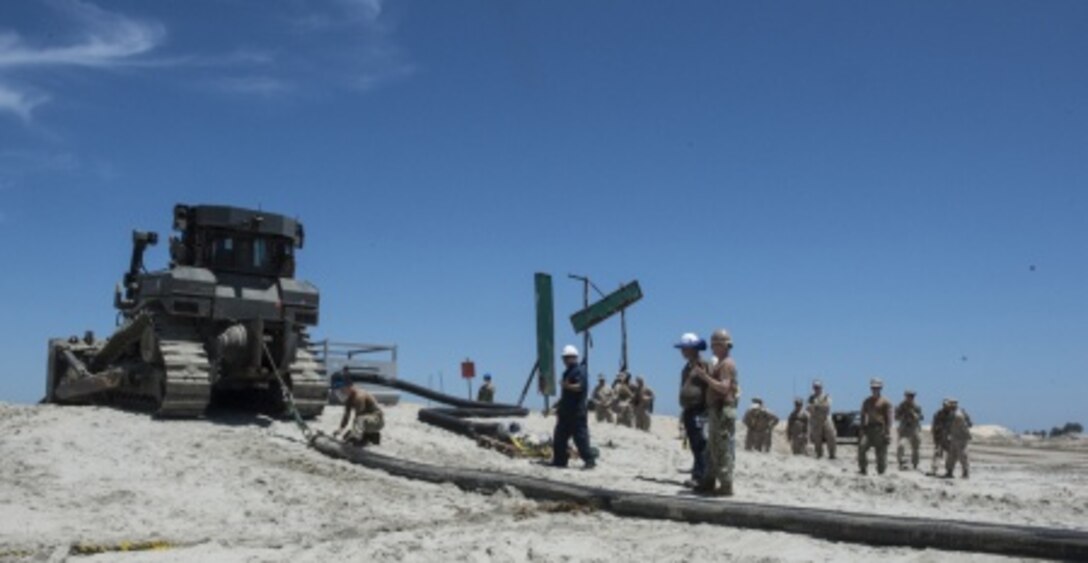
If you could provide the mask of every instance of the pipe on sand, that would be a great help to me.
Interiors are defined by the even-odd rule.
[[[532,476],[428,464],[398,459],[346,444],[319,433],[309,444],[318,451],[328,456],[401,477],[435,483],[451,483],[467,491],[490,493],[509,487],[534,500],[571,502],[610,512],[619,516],[727,526],[802,534],[825,540],[884,546],[899,546],[1069,560],[1088,561],[1088,531],[859,513],[824,509],[794,507],[716,499],[690,498],[638,493],[552,481]],[[479,403],[447,396],[413,384],[369,375],[365,382],[392,387],[450,405],[454,409],[422,409],[419,420],[467,435],[489,431],[485,423],[469,421],[465,417],[525,416],[525,408]]]

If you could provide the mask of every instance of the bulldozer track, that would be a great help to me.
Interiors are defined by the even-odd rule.
[[[328,400],[328,385],[325,379],[323,366],[316,359],[312,353],[301,345],[297,350],[295,361],[288,367],[291,389],[296,408],[301,416],[306,419],[311,419],[321,414]]]
[[[159,342],[165,376],[162,401],[154,415],[166,418],[193,418],[202,416],[207,408],[211,398],[211,369],[206,352],[198,339],[162,338]]]

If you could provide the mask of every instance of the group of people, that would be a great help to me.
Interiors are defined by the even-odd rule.
[[[600,374],[590,402],[589,408],[595,412],[597,422],[615,423],[622,426],[632,427],[648,432],[651,427],[651,417],[655,395],[642,376],[638,376],[632,382],[630,373],[621,370],[616,376],[612,384],[608,385],[604,374]]]
[[[676,345],[685,362],[680,375],[679,402],[684,433],[693,458],[690,478],[684,485],[698,493],[716,496],[732,496],[738,399],[741,393],[737,368],[731,356],[733,341],[727,330],[715,330],[710,338],[711,360],[702,358],[708,343],[693,332],[684,334]],[[590,399],[587,373],[576,347],[567,345],[562,352],[564,371],[560,379],[561,394],[555,408],[552,466],[565,467],[569,464],[571,438],[586,470],[596,466],[596,452],[589,443],[588,412],[592,407],[599,422],[612,422],[649,431],[654,393],[640,376],[633,383],[629,374],[622,371],[610,387],[601,374]],[[893,426],[897,426],[897,457],[900,469],[908,469],[907,447],[910,451],[909,467],[919,468],[923,412],[912,389],[896,407],[882,395],[884,384],[879,378],[870,380],[870,395],[861,404],[858,455],[859,473],[868,474],[868,451],[874,450],[877,473],[885,473]],[[823,458],[825,447],[829,458],[835,459],[837,435],[831,414],[831,399],[820,380],[815,380],[807,404],[798,396],[787,421],[786,434],[793,455],[806,455],[809,442],[813,445],[816,458]],[[963,478],[969,477],[968,443],[971,439],[971,419],[954,398],[946,398],[931,425],[934,447],[932,473],[936,476],[940,461],[944,460],[945,477],[952,477],[958,464]],[[338,434],[359,445],[379,442],[384,420],[376,399],[364,390],[353,387],[349,381],[342,391],[345,409]],[[745,450],[769,451],[778,418],[756,397],[742,420],[748,428]],[[488,375],[477,399],[493,402],[494,388]],[[348,426],[354,413],[354,425]]]
[[[893,408],[891,401],[882,396],[883,382],[875,378],[870,381],[870,395],[861,404],[858,455],[859,474],[868,474],[868,450],[874,450],[877,473],[883,474],[887,466],[888,450],[892,442],[892,427],[896,428],[896,449],[898,466],[902,470],[919,468],[923,412],[916,400],[916,392],[908,389],[904,393],[904,399]],[[806,455],[809,441],[814,445],[816,458],[822,457],[825,445],[832,460],[835,456],[836,431],[830,416],[831,398],[823,389],[822,381],[816,380],[806,406],[800,397],[794,399],[794,408],[787,420],[786,434],[794,455]],[[957,399],[945,398],[931,425],[934,448],[931,474],[938,475],[940,462],[944,460],[944,477],[952,477],[957,464],[961,469],[961,477],[969,477],[969,464],[967,450],[972,422],[966,411],[959,407]]]

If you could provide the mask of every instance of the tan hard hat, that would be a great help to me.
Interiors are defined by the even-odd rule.
[[[723,329],[717,329],[712,333],[711,340],[712,343],[718,342],[722,343],[731,344],[732,342],[731,336],[727,330]]]

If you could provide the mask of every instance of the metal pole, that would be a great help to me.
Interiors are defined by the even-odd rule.
[[[590,330],[585,330],[583,337],[583,364],[588,372],[589,349],[590,339]],[[589,288],[590,282],[588,277],[585,276],[583,286],[583,309],[588,308],[589,302]]]
[[[625,372],[628,370],[628,356],[627,335],[625,311],[627,309],[621,309],[620,313],[621,321],[621,370]]]
[[[518,406],[522,406],[527,395],[531,384],[534,378],[537,374],[539,370],[539,360],[532,369],[519,398],[518,402]]]

